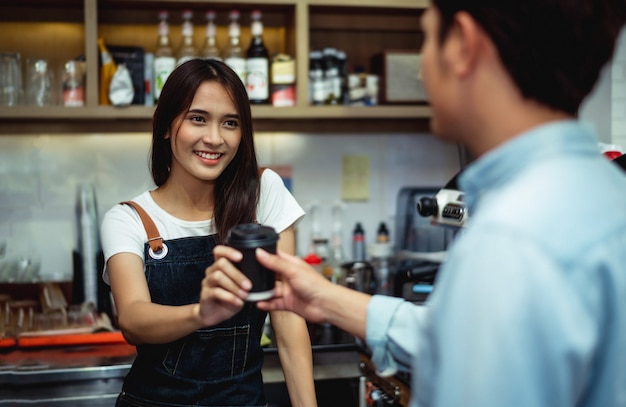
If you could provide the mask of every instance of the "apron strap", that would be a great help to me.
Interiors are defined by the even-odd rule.
[[[154,253],[158,253],[162,250],[163,246],[163,240],[156,226],[153,221],[150,217],[141,206],[136,203],[132,201],[124,201],[119,204],[125,204],[131,206],[137,212],[140,217],[143,224],[148,237],[148,243],[150,247]]]

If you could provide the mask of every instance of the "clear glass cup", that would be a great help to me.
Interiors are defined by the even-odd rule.
[[[53,85],[52,87],[53,77],[52,70],[47,59],[34,58],[27,60],[26,69],[26,83],[25,100],[27,105],[32,106],[48,106],[53,104]]]
[[[19,53],[13,52],[2,52],[0,55],[0,106],[16,106],[22,103],[23,90],[22,79],[21,57]]]

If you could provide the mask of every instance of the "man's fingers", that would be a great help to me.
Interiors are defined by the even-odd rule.
[[[265,267],[275,272],[280,275],[287,274],[290,269],[286,263],[286,259],[273,254],[269,253],[263,249],[257,248],[255,252],[258,261]]]
[[[256,248],[256,254],[257,258],[264,266],[280,273],[281,274],[288,274],[294,267],[292,266],[301,266],[306,263],[298,257],[288,254],[278,250],[276,254],[272,254],[260,248]]]

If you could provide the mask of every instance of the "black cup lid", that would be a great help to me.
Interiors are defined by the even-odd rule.
[[[248,224],[243,224],[237,225],[230,229],[227,239],[227,244],[232,246],[249,248],[260,247],[269,244],[275,243],[278,239],[278,235],[272,227],[253,223]]]

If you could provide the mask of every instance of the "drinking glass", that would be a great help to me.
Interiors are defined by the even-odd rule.
[[[27,60],[26,77],[26,104],[32,106],[48,106],[53,104],[52,85],[52,71],[49,62],[45,59],[40,59],[36,58]]]
[[[20,54],[15,52],[2,52],[0,55],[0,106],[15,106],[20,104],[21,102],[23,91],[22,82],[21,59]]]

